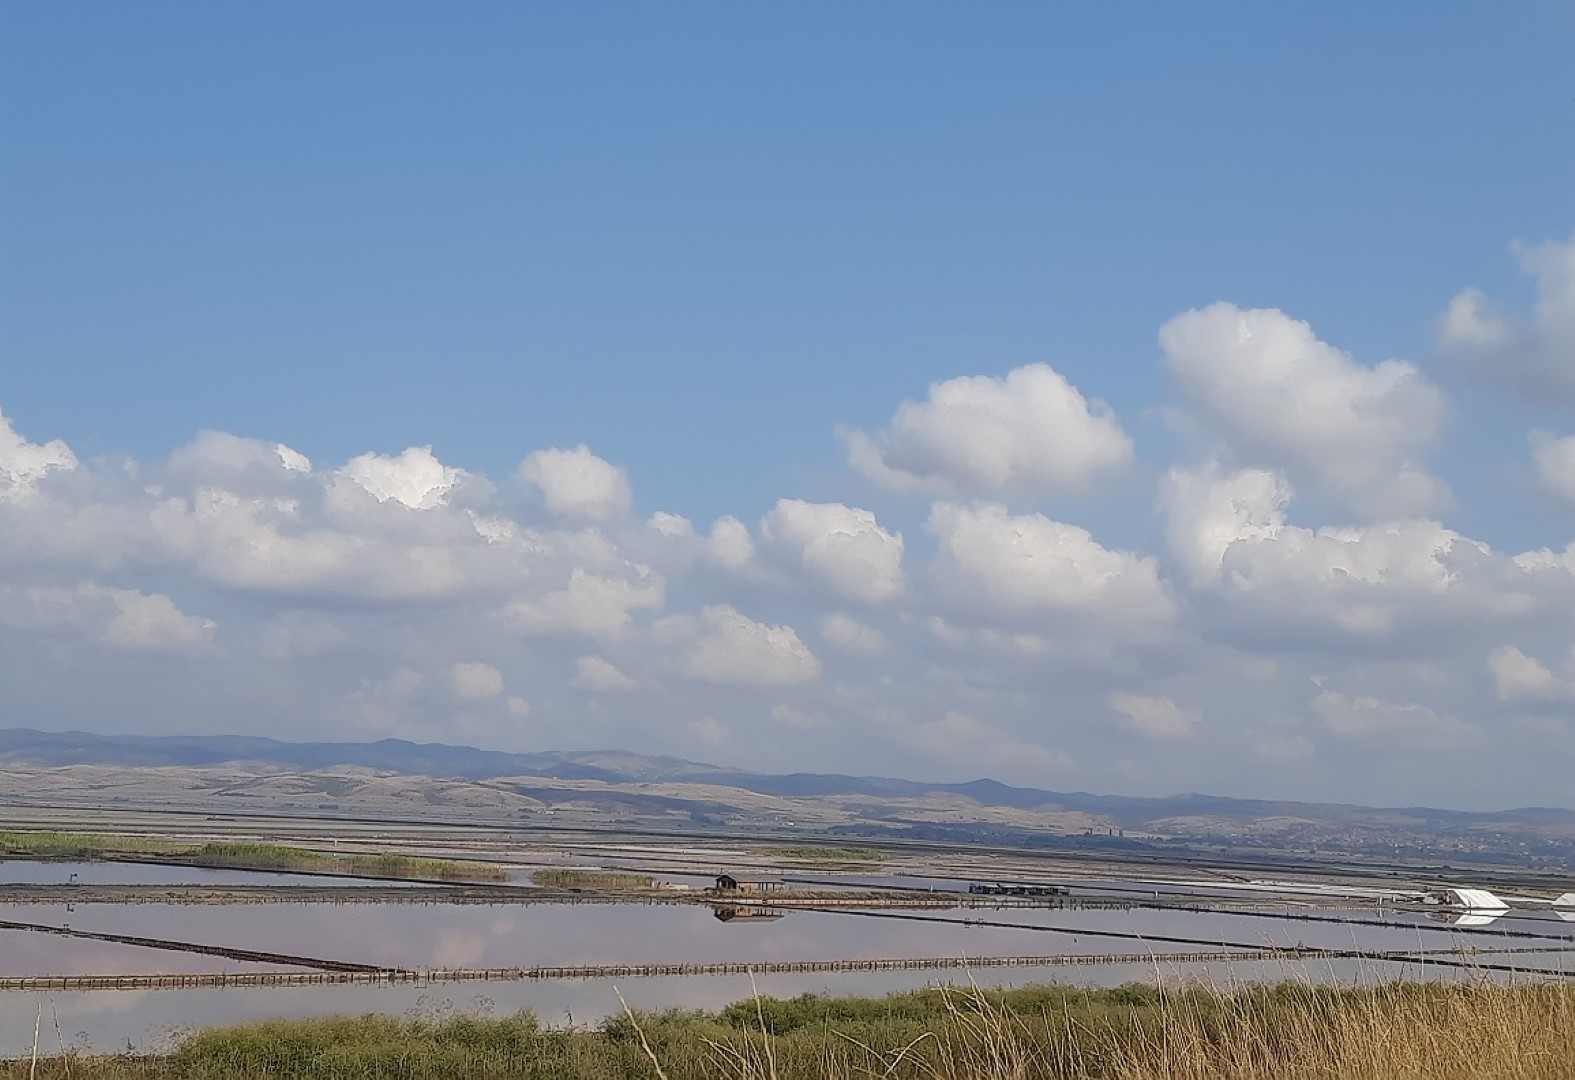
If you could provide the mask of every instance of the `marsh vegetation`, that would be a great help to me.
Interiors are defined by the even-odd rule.
[[[886,855],[879,848],[835,845],[777,845],[750,848],[751,855],[802,862],[877,863],[885,861]]]
[[[1006,1080],[1079,1077],[1154,1080],[1449,1076],[1463,1079],[1563,1080],[1575,1058],[1575,988],[1564,984],[1515,985],[1394,983],[1365,989],[1290,983],[1245,988],[1126,986],[1110,989],[1077,989],[1054,985],[1005,990],[939,987],[878,998],[803,996],[791,999],[755,998],[715,1011],[625,1012],[593,1028],[544,1029],[533,1016],[368,1016],[274,1021],[200,1031],[161,1057],[57,1056],[38,1061],[36,1076],[127,1080],[216,1080],[229,1077],[334,1078],[664,1078],[672,1080],[810,1080],[879,1077],[937,1080]],[[0,1080],[35,1075],[29,1060],[0,1065]]]
[[[219,868],[423,880],[475,882],[503,882],[509,879],[508,867],[486,862],[385,853],[334,855],[299,846],[249,841],[195,842],[155,838],[136,835],[38,830],[0,830],[0,853],[15,858],[90,860],[130,859]]]
[[[545,868],[534,871],[531,876],[534,885],[552,888],[581,889],[600,892],[641,891],[657,888],[655,879],[648,875],[627,872],[586,870],[569,868]]]

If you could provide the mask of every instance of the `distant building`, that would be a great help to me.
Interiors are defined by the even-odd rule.
[[[780,878],[758,875],[722,873],[717,875],[715,888],[722,892],[759,892],[780,889],[784,886]]]

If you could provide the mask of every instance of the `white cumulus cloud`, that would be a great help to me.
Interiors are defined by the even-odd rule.
[[[642,567],[632,568],[634,580],[603,577],[576,566],[572,571],[565,587],[536,599],[517,599],[507,606],[505,615],[526,632],[549,635],[569,633],[607,640],[621,638],[631,624],[633,610],[661,608],[664,600],[663,581]]]
[[[853,656],[870,657],[881,655],[889,649],[889,642],[884,634],[844,612],[833,612],[822,619],[819,626],[821,637],[827,644],[840,651]]]
[[[190,498],[166,497],[147,513],[159,546],[165,556],[187,563],[203,578],[236,589],[296,595],[337,595],[385,601],[450,595],[470,585],[465,548],[447,534],[428,538],[400,537],[369,529],[364,522],[337,528],[318,518],[316,509],[292,500],[245,495],[218,488],[199,488]],[[481,540],[468,526],[466,532],[480,545]]]
[[[1545,490],[1562,500],[1575,504],[1575,436],[1556,437],[1541,431],[1532,433],[1531,439],[1534,459],[1540,483]]]
[[[1087,530],[1037,514],[1013,515],[999,503],[967,506],[939,502],[933,507],[925,528],[939,540],[943,563],[975,599],[1002,613],[1053,613],[1101,615],[1120,621],[1168,620],[1175,610],[1160,580],[1156,559],[1103,548]]]
[[[169,470],[176,475],[194,478],[197,482],[222,483],[244,479],[248,473],[258,477],[280,473],[308,474],[312,471],[310,460],[297,451],[281,443],[270,443],[210,429],[201,431],[192,442],[174,452],[169,459]]]
[[[569,683],[572,687],[586,691],[628,691],[637,688],[637,683],[604,658],[592,656],[580,656],[576,662],[576,673]]]
[[[1421,462],[1424,451],[1436,440],[1446,413],[1444,395],[1409,363],[1391,359],[1369,367],[1319,339],[1308,324],[1273,309],[1242,309],[1228,303],[1218,303],[1171,318],[1159,332],[1166,363],[1204,421],[1220,433],[1243,463],[1284,470],[1294,484],[1341,501],[1366,517],[1406,516],[1431,511],[1449,503],[1448,487]]]
[[[1169,697],[1122,692],[1113,692],[1106,697],[1110,708],[1120,715],[1128,728],[1144,735],[1157,738],[1179,738],[1193,735],[1201,720],[1201,710],[1180,707]]]
[[[812,503],[794,499],[781,499],[761,523],[762,542],[775,547],[803,569],[805,573],[843,598],[870,603],[891,599],[904,591],[902,536],[882,529],[872,512],[836,503]]]
[[[995,495],[1014,493],[1044,494],[1083,490],[1093,479],[1124,467],[1133,457],[1133,445],[1113,412],[1101,402],[1091,402],[1049,365],[1039,363],[1017,368],[1003,377],[965,376],[932,384],[926,402],[904,402],[885,429],[872,435],[858,430],[845,432],[851,464],[874,480],[896,489]]]
[[[707,538],[705,547],[707,556],[713,563],[727,570],[740,571],[749,565],[754,556],[754,543],[747,526],[735,516],[727,515],[716,520]]]
[[[1424,704],[1395,702],[1372,695],[1349,695],[1323,688],[1312,703],[1312,711],[1334,734],[1355,739],[1385,739],[1405,742],[1412,749],[1423,751],[1444,749],[1458,744],[1476,734],[1476,730],[1452,715],[1439,712]]]
[[[1255,468],[1227,472],[1212,462],[1199,468],[1172,468],[1161,487],[1160,502],[1167,516],[1167,540],[1173,556],[1198,591],[1219,602],[1208,610],[1227,614],[1241,645],[1251,648],[1306,644],[1330,634],[1373,641],[1418,634],[1433,635],[1520,617],[1557,604],[1558,582],[1537,586],[1528,575],[1537,570],[1566,571],[1563,556],[1547,551],[1508,558],[1487,546],[1428,519],[1401,519],[1362,525],[1330,525],[1312,529],[1285,523],[1292,488],[1281,474]]]
[[[690,643],[684,655],[682,670],[691,678],[712,683],[751,686],[785,686],[817,681],[821,671],[819,661],[802,641],[794,628],[787,625],[769,625],[750,619],[728,604],[706,606],[700,613],[697,637]]]
[[[452,666],[449,673],[451,686],[456,697],[463,701],[474,702],[493,700],[502,695],[504,688],[503,674],[496,668],[483,662],[462,662]]]
[[[1575,652],[1568,666],[1572,677],[1560,677],[1542,663],[1514,646],[1505,645],[1489,653],[1488,662],[1498,698],[1504,701],[1528,700],[1535,701],[1554,701],[1575,698]]]
[[[1453,298],[1440,322],[1440,346],[1446,355],[1463,362],[1491,381],[1501,381],[1536,400],[1575,401],[1575,235],[1567,242],[1552,242],[1536,247],[1520,247],[1517,252],[1523,272],[1535,279],[1536,299],[1531,314],[1522,317],[1498,312],[1480,290],[1467,288]]]
[[[217,624],[212,620],[183,613],[168,596],[83,582],[73,587],[0,585],[0,623],[20,630],[61,634],[81,634],[118,648],[157,651],[192,649],[210,644]]]
[[[344,475],[381,502],[395,501],[411,509],[428,510],[445,504],[449,493],[465,474],[462,470],[445,465],[435,457],[430,446],[409,447],[396,457],[368,453],[352,458],[342,469]],[[288,467],[293,459],[280,455],[281,463]]]
[[[1216,462],[1199,468],[1171,468],[1161,486],[1161,504],[1167,515],[1167,539],[1173,556],[1197,585],[1218,579],[1227,552],[1236,541],[1273,539],[1284,526],[1284,511],[1292,495],[1289,483],[1280,474],[1264,469],[1244,469],[1224,474]]]
[[[1537,605],[1536,591],[1512,561],[1494,553],[1488,546],[1431,521],[1419,520],[1360,527],[1284,528],[1271,537],[1243,538],[1230,546],[1224,562],[1225,578],[1234,602],[1249,605],[1261,615],[1275,614],[1275,620],[1321,620],[1358,635],[1388,635],[1402,619],[1450,614],[1454,618],[1510,618],[1530,612]]]
[[[16,431],[8,418],[0,411],[0,501],[9,500],[19,501],[33,492],[39,480],[53,470],[69,471],[75,469],[78,463],[74,454],[64,441],[56,440],[41,444],[29,442]]]
[[[785,703],[779,703],[770,710],[770,717],[777,723],[793,729],[808,730],[823,728],[830,723],[823,714],[807,712],[793,707]]]
[[[540,489],[547,509],[557,516],[597,521],[607,521],[628,512],[632,504],[632,494],[626,470],[597,456],[584,443],[572,448],[550,448],[532,452],[519,466],[518,474],[521,480]]]

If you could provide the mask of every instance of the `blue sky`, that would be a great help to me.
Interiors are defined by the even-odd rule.
[[[1296,491],[1279,516],[1303,528],[1371,526],[1394,493],[1307,441],[1269,446],[1246,414],[1258,399],[1217,394],[1225,368],[1187,384],[1157,336],[1173,318],[1216,301],[1282,312],[1363,367],[1406,360],[1439,400],[1411,400],[1390,419],[1421,434],[1373,436],[1379,471],[1411,462],[1442,478],[1451,496],[1395,502],[1390,516],[1424,519],[1509,557],[1575,540],[1556,467],[1536,464],[1528,433],[1575,434],[1574,398],[1507,371],[1567,371],[1560,309],[1538,322],[1537,287],[1557,295],[1557,275],[1529,273],[1516,254],[1575,239],[1575,8],[1542,4],[842,5],[768,11],[709,5],[107,5],[9,5],[0,16],[0,410],[27,447],[61,440],[101,489],[129,457],[144,484],[179,490],[168,460],[205,428],[295,448],[321,471],[416,446],[496,488],[487,512],[526,521],[547,489],[514,476],[527,454],[582,445],[628,473],[630,523],[681,514],[703,535],[725,514],[755,530],[782,498],[870,510],[911,561],[941,552],[933,501],[989,502],[1089,530],[1105,548],[1156,559],[1185,636],[1224,648],[1210,603],[1186,593],[1163,477],[1173,468],[1278,469]],[[996,377],[1046,363],[1085,399],[1107,401],[1134,450],[1081,480],[971,489],[962,474],[912,487],[850,465],[846,431],[886,431],[899,406],[958,376]],[[160,596],[217,624],[211,648],[279,619],[338,618],[347,590],[267,592],[188,553],[40,570],[18,553],[5,571],[10,589],[102,587]],[[663,606],[631,608],[631,631],[718,604],[803,633],[832,609],[799,610],[761,581],[716,581],[662,562],[608,513],[592,519],[626,564],[663,577]],[[669,718],[637,731],[612,719],[596,735],[765,766],[776,752],[718,714],[802,703],[708,698],[673,684]],[[290,709],[331,716],[353,689],[402,665],[426,679],[477,656],[411,661],[410,612],[386,611],[389,647],[302,668]],[[982,657],[942,662],[886,626],[898,682],[951,666],[1021,700],[953,709],[1036,746],[1034,704],[1045,688]],[[1074,782],[1093,789],[1240,788],[1241,769],[1166,777],[1167,755],[1090,741]],[[1121,638],[1119,671],[1070,670],[1056,688],[1107,713],[1110,693],[1162,697],[1172,664]],[[818,745],[791,765],[878,769],[894,750],[822,701]],[[467,728],[478,742],[562,741],[593,708],[571,696],[530,713],[538,729]],[[1475,647],[1521,649],[1554,675],[1571,640],[1549,613]],[[1287,632],[1285,700],[1336,678],[1326,640]],[[212,726],[223,697],[198,686],[178,701],[143,687],[147,711],[174,729]],[[1444,311],[1468,287],[1478,288],[1515,334],[1443,332]],[[30,719],[103,727],[91,699],[60,694],[39,674]],[[487,655],[490,668],[535,683],[560,643],[535,636]],[[1032,617],[956,611],[951,621],[1055,637]],[[404,734],[455,737],[427,703],[388,722]],[[896,621],[941,617],[917,596],[930,571],[909,568]],[[1574,747],[1562,691],[1545,691],[1534,711]],[[697,746],[676,733],[709,716],[733,738]],[[1392,673],[1372,685],[1415,705],[1423,698]],[[892,767],[936,771],[951,762],[897,754]],[[1240,732],[1203,702],[1201,731]],[[1433,686],[1428,707],[1476,699]],[[39,647],[36,611],[12,629]],[[75,663],[121,671],[83,646]],[[1575,799],[1550,778],[1541,798]],[[562,573],[590,568],[560,551]]]

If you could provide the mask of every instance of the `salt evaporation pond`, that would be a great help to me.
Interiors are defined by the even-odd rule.
[[[18,931],[0,931],[0,976],[30,976],[40,974],[83,975],[130,975],[154,972],[162,974],[198,974],[220,972],[251,972],[285,970],[311,970],[285,964],[241,961],[197,953],[153,949],[125,944]],[[13,996],[13,992],[0,991],[0,1004]]]
[[[689,903],[368,904],[348,903],[82,904],[68,915],[60,904],[0,904],[0,919],[239,948],[399,968],[432,968],[704,963],[927,957],[1005,956],[1048,953],[1173,952],[1196,947],[1400,950],[1575,945],[1575,924],[1530,914],[1487,927],[1453,927],[1414,912],[1319,908],[1319,919],[1348,917],[1364,924],[1298,920],[1268,907],[1232,912],[1129,908],[1003,908],[905,909],[872,916],[795,910],[772,922],[721,924],[708,906]],[[1054,929],[1058,932],[988,925],[988,921]],[[1536,940],[1512,936],[1530,930]],[[1136,935],[1133,941],[1104,934]]]
[[[1340,960],[1152,962],[1148,954],[1209,949],[1162,940],[1175,937],[1222,946],[1388,950],[1547,949],[1488,957],[1513,966],[1570,970],[1575,964],[1575,926],[1548,913],[1517,913],[1507,926],[1454,928],[1421,913],[1327,908],[1313,909],[1320,918],[1344,917],[1383,925],[1305,921],[1287,917],[1307,910],[1266,907],[1232,913],[1133,908],[951,908],[880,912],[880,916],[796,911],[770,922],[722,923],[703,905],[678,903],[346,904],[83,904],[68,912],[59,904],[0,904],[0,919],[403,968],[741,963],[918,957],[956,957],[956,969],[899,972],[765,974],[756,977],[762,992],[784,996],[810,991],[877,994],[942,982],[1012,985],[1052,981],[1098,986],[1158,978],[1216,983],[1287,978],[1351,981],[1380,978],[1461,977],[1460,970],[1435,964]],[[0,993],[0,1055],[27,1049],[38,1000],[57,1011],[68,1040],[83,1032],[93,1048],[153,1047],[171,1029],[268,1017],[435,1009],[446,1003],[467,1011],[483,1001],[502,1013],[528,1008],[549,1022],[593,1023],[619,1007],[609,979],[429,985],[342,985],[278,988]],[[0,969],[13,974],[245,971],[258,967],[215,957],[84,941],[24,931],[0,931]],[[748,981],[731,975],[619,979],[618,986],[635,1007],[717,1007],[750,994]],[[1134,965],[967,969],[967,957],[1127,953],[1142,959]],[[979,925],[986,920],[1061,931]],[[1139,935],[1139,941],[1100,936],[1089,931]]]

